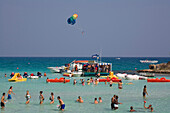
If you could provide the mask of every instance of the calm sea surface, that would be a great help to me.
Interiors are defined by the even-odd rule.
[[[0,57],[0,96],[4,91],[6,94],[10,86],[13,86],[13,92],[17,95],[12,95],[13,99],[7,102],[4,110],[0,109],[0,113],[39,113],[37,112],[46,113],[55,113],[62,112],[57,109],[57,105],[59,105],[58,101],[56,97],[59,95],[66,105],[64,113],[95,113],[93,112],[102,113],[114,113],[112,112],[120,113],[124,113],[129,112],[130,105],[131,107],[132,105],[137,112],[151,112],[143,108],[143,99],[142,94],[143,86],[147,84],[147,89],[149,94],[146,101],[147,101],[146,105],[153,104],[154,112],[161,113],[169,113],[170,104],[170,83],[149,83],[145,80],[135,81],[123,80],[123,89],[121,90],[117,88],[117,84],[113,84],[113,87],[109,88],[109,84],[105,85],[104,83],[99,83],[97,86],[92,84],[83,86],[79,83],[80,78],[75,78],[78,82],[74,87],[73,82],[74,77],[70,79],[72,82],[64,84],[62,83],[46,83],[46,77],[34,80],[35,79],[29,79],[25,82],[19,82],[15,83],[11,82],[8,82],[9,76],[12,72],[18,72],[23,75],[24,72],[28,72],[28,74],[34,73],[35,75],[38,71],[42,73],[47,72],[47,77],[52,78],[59,78],[63,75],[55,73],[52,73],[46,68],[49,67],[61,66],[74,60],[93,60],[87,57],[83,58],[83,57],[79,58],[75,57],[58,57],[42,58],[34,57],[36,58],[30,57]],[[144,59],[153,60],[158,60],[158,63],[167,63],[170,59],[170,58],[156,58],[158,57],[151,58],[120,58],[120,60],[110,57],[106,58],[107,57],[103,58],[102,57],[102,61],[112,63],[112,70],[116,71],[120,71],[135,70],[135,68],[140,69],[144,69],[148,68],[149,64],[143,64],[138,61],[140,60],[146,60]],[[124,103],[121,105],[119,105],[119,109],[115,111],[111,110],[110,107],[111,101],[110,103],[111,97],[115,94],[119,96],[119,102]],[[29,90],[32,97],[29,105],[25,105],[26,100],[25,98],[26,90]],[[43,105],[39,105],[39,93],[42,89],[45,100]],[[51,92],[54,92],[55,98],[55,103],[52,105],[48,104],[50,103],[49,97]],[[96,105],[93,102],[95,97],[102,97],[103,102]],[[79,95],[84,99],[84,103],[76,103],[75,101]],[[166,75],[161,75],[169,79],[170,79],[170,76]],[[133,82],[133,85],[126,85],[130,82]],[[6,78],[4,77],[5,73],[8,74]],[[159,78],[162,76],[156,76]]]

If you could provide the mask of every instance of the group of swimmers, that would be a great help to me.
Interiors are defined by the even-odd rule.
[[[116,95],[114,95],[111,99],[111,109],[116,110],[117,110],[119,105],[117,104],[121,104],[123,103],[119,103],[118,100],[119,97]],[[64,111],[65,105],[63,101],[60,97],[59,95],[57,98],[60,104],[61,105],[56,106],[59,108],[60,108],[60,110]],[[7,99],[12,99],[12,98],[11,94],[15,94],[14,95],[16,94],[12,91],[13,87],[11,85],[7,93]],[[5,98],[5,93],[3,93],[1,99],[1,107],[4,108],[7,101]],[[30,102],[31,94],[30,96],[28,89],[26,92],[25,99],[26,97],[26,103],[24,104],[29,104]],[[39,100],[40,98],[40,104],[44,104],[43,103],[45,99],[43,95],[43,91],[40,91]],[[143,96],[144,100],[146,97],[146,93],[148,96],[147,88],[146,90],[146,85],[144,85],[143,92]],[[51,92],[51,95],[49,99],[51,101],[50,104],[53,104],[54,102],[54,94],[55,93]],[[146,109],[150,109],[151,111],[152,112],[153,112],[153,108],[151,104],[150,104],[147,108],[145,104],[146,102],[145,100],[144,102],[144,108]],[[94,100],[94,104],[102,103],[102,101],[101,97],[97,98],[100,100],[98,102],[96,97]],[[78,96],[78,99],[76,101],[80,103],[84,103],[84,101],[83,101],[81,96]],[[137,111],[133,109],[133,106],[130,107],[130,112],[135,112]]]
[[[99,81],[98,77],[97,79],[93,79],[92,76],[89,80],[88,78],[87,81],[84,80],[86,79],[80,79],[80,82],[84,87],[86,81],[87,84],[88,85],[92,84],[91,83],[95,85],[98,85]],[[123,88],[122,84],[123,84],[121,80],[119,83],[118,81],[118,88],[121,89]],[[110,87],[112,87],[113,82],[111,79],[109,83]],[[77,82],[75,78],[73,81],[73,85],[76,85]],[[107,79],[105,82],[106,86],[107,84]]]

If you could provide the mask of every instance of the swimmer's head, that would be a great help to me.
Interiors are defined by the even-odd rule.
[[[3,96],[5,96],[5,93],[3,93]]]
[[[60,99],[60,96],[58,96],[57,99]]]
[[[153,106],[150,104],[149,107],[150,108]]]
[[[51,94],[52,95],[54,95],[52,91]]]
[[[101,100],[101,97],[99,97],[99,100]]]
[[[42,92],[44,91],[40,91],[40,94],[44,93]]]
[[[97,99],[98,98],[95,98],[95,102]]]
[[[144,85],[144,88],[146,88],[146,85]]]
[[[131,106],[130,109],[133,110],[133,106]]]
[[[14,87],[10,86],[10,90],[11,89]]]

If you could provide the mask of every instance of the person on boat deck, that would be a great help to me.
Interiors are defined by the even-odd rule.
[[[77,102],[82,103],[83,103],[82,97],[78,96]]]
[[[122,84],[123,84],[121,80],[120,81],[118,84],[118,88],[121,89],[122,89]]]
[[[12,90],[13,88],[14,87],[10,86],[9,91],[7,93],[7,99],[12,99],[11,94],[11,93],[15,95],[15,92],[14,94]]]
[[[109,67],[110,66],[106,65],[105,72],[108,73],[109,71]]]
[[[75,67],[75,71],[78,71],[78,68],[76,64]]]
[[[144,86],[143,91],[143,97],[146,98],[146,93],[148,95],[147,89],[145,84]]]
[[[91,67],[90,63],[87,67],[87,72],[90,72],[91,71]]]
[[[53,92],[51,92],[51,96],[50,96],[49,100],[51,100],[50,104],[53,104],[54,102],[54,96]]]

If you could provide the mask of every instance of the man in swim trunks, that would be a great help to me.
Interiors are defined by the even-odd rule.
[[[15,96],[15,92],[14,94],[12,90],[13,88],[11,85],[10,87],[7,94],[7,99],[12,99],[11,94],[12,92]]]
[[[6,103],[5,97],[5,93],[3,93],[1,99],[1,104],[2,110],[5,106],[5,101]]]
[[[146,85],[144,85],[143,92],[143,97],[146,98],[146,93],[148,95],[146,87]]]
[[[57,98],[59,100],[60,106],[59,105],[60,109],[60,110],[64,111],[65,105],[63,101],[62,102],[62,98],[61,100],[59,95]]]

